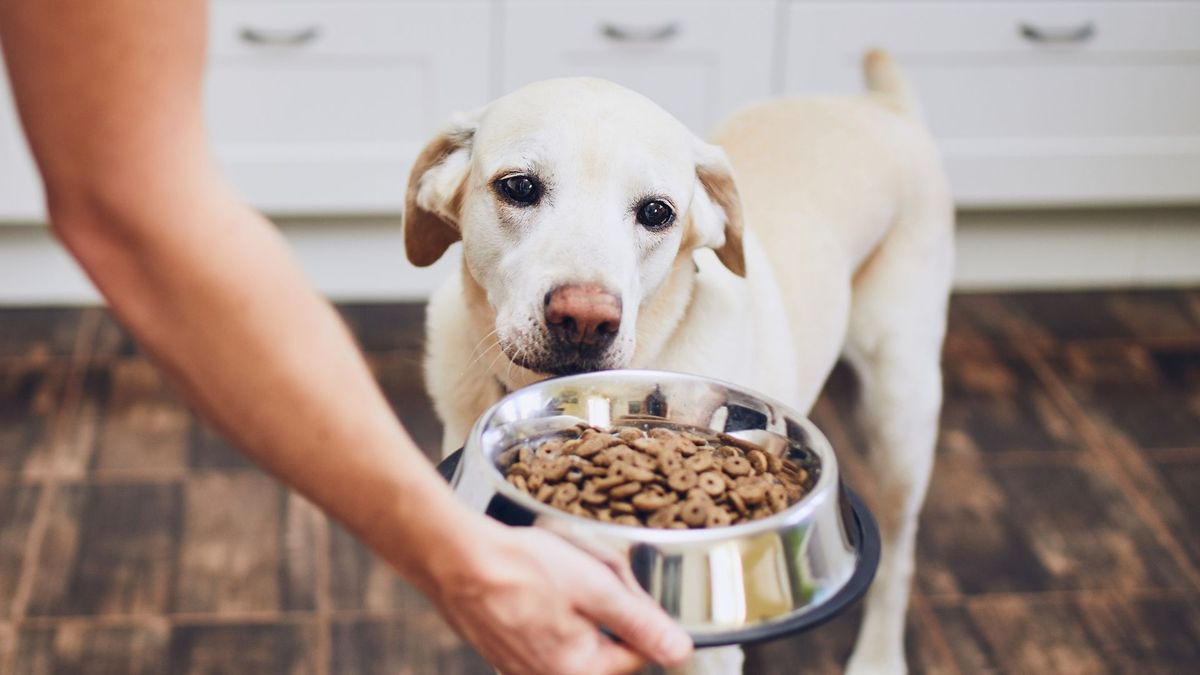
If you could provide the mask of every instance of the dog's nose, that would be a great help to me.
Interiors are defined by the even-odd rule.
[[[563,285],[546,294],[544,301],[545,318],[550,331],[563,340],[578,345],[596,346],[612,341],[619,330],[622,312],[621,302],[618,297],[598,286],[590,285]]]

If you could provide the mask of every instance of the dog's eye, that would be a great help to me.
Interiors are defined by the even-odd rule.
[[[541,195],[541,186],[533,177],[519,174],[505,177],[497,181],[497,188],[506,198],[520,205],[530,205],[536,203]]]
[[[638,208],[637,215],[638,222],[647,228],[653,230],[661,229],[669,225],[674,220],[674,213],[672,209],[668,204],[661,200],[651,200],[644,203]]]

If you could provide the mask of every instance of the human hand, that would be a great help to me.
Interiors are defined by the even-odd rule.
[[[445,567],[431,595],[444,616],[500,673],[560,675],[629,673],[652,661],[668,666],[681,665],[692,653],[692,639],[626,574],[626,582],[612,568],[556,535],[536,527],[508,527],[487,521],[475,538],[478,553],[469,560],[438,561]],[[598,630],[601,625],[623,642],[619,644]]]

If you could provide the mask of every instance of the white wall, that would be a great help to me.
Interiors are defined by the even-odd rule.
[[[957,287],[967,290],[1174,285],[1200,285],[1200,208],[1122,210],[966,212],[959,217]],[[398,221],[391,218],[322,219],[284,220],[280,226],[312,282],[334,300],[421,300],[457,267],[456,249],[428,270],[413,268],[405,259]],[[98,302],[98,295],[42,225],[0,227],[0,305],[27,304],[81,304]]]

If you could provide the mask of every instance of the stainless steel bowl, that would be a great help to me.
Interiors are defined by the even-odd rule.
[[[877,567],[879,538],[874,522],[862,503],[841,485],[836,458],[826,438],[807,419],[779,403],[735,385],[690,375],[657,371],[620,370],[590,373],[547,380],[510,393],[478,419],[457,462],[454,456],[441,465],[458,494],[476,508],[510,524],[544,526],[606,559],[626,561],[637,580],[693,637],[698,647],[763,640],[809,628],[841,612],[865,591]],[[520,441],[565,429],[582,421],[597,426],[656,423],[697,427],[742,438],[810,468],[817,475],[810,493],[781,513],[753,522],[721,528],[689,530],[650,529],[605,523],[575,516],[532,499],[508,483],[497,466],[497,455]]]

